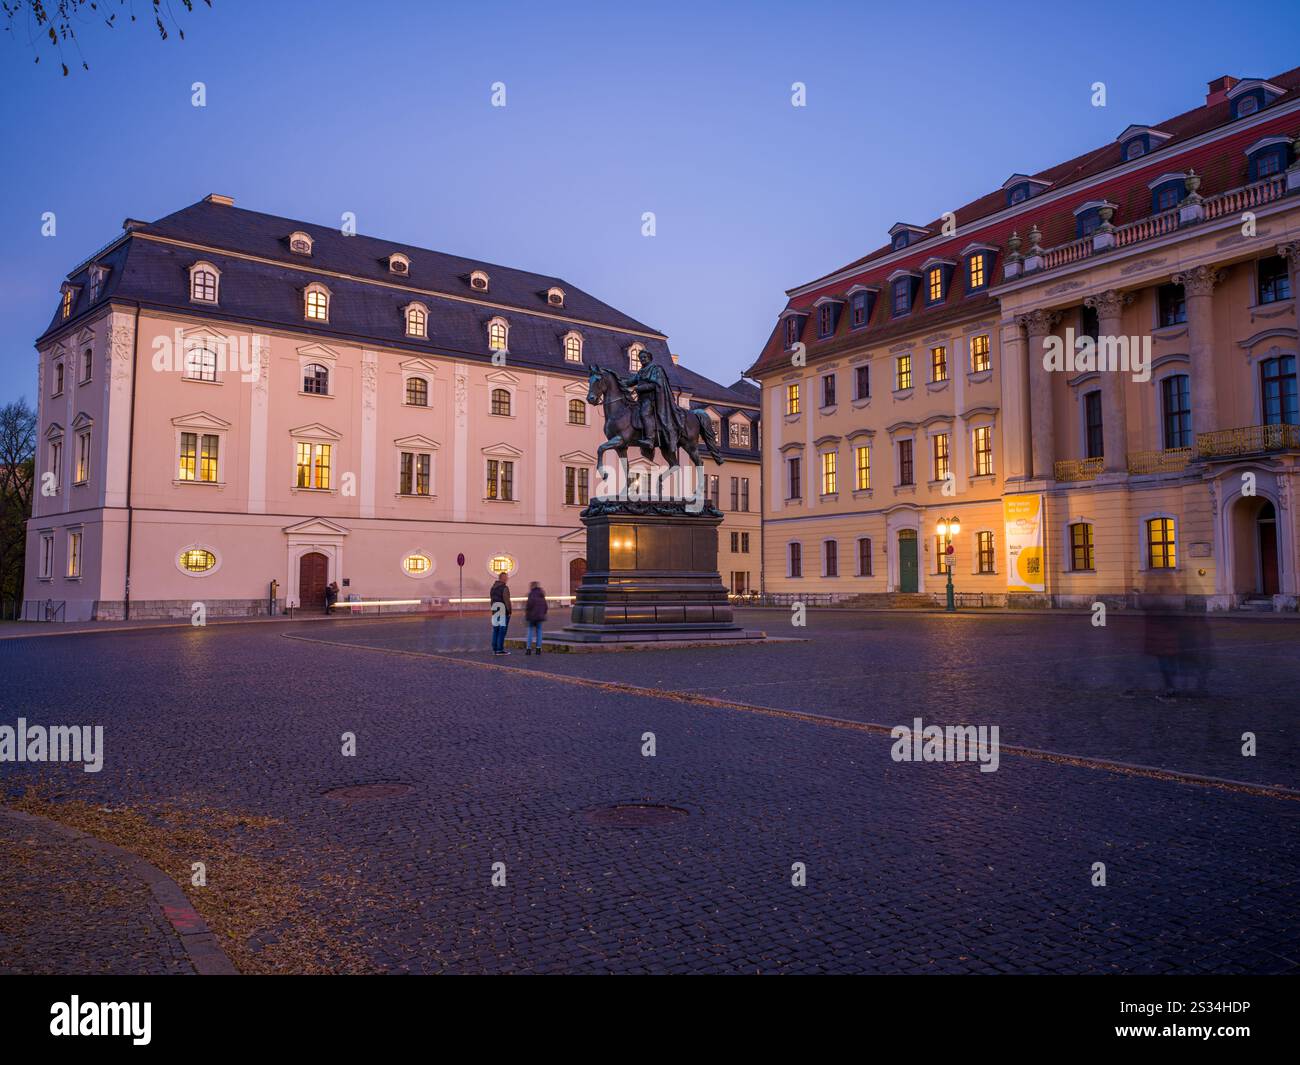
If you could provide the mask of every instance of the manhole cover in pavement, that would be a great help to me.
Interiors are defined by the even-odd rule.
[[[408,794],[413,790],[411,785],[398,782],[385,782],[349,785],[327,789],[324,794],[333,799],[344,802],[378,800],[394,798]]]
[[[662,804],[638,803],[622,803],[589,808],[582,815],[588,823],[602,827],[633,828],[659,827],[675,824],[689,816],[689,811],[683,808]]]

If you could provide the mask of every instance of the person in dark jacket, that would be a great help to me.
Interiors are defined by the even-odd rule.
[[[492,635],[492,650],[494,655],[506,655],[510,653],[505,649],[505,641],[511,613],[510,591],[506,581],[506,573],[498,573],[497,581],[492,585],[490,592]]]
[[[527,625],[526,656],[535,653],[539,656],[542,652],[542,627],[548,611],[548,605],[545,594],[538,582],[532,581],[525,605],[525,617]]]
[[[332,611],[332,607],[339,598],[339,587],[337,582],[330,582],[325,589],[325,612],[328,616]]]

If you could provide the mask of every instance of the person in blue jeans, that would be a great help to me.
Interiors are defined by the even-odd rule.
[[[503,571],[498,576],[490,591],[492,634],[492,651],[494,655],[505,655],[510,654],[505,648],[505,641],[511,613],[510,591],[506,582],[506,575]]]
[[[530,590],[526,600],[525,617],[527,625],[526,656],[535,653],[539,656],[542,652],[542,628],[548,609],[546,597],[538,582],[534,581],[530,585]]]

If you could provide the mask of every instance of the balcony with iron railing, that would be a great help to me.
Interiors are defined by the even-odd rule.
[[[1029,247],[1027,253],[1021,254],[1021,237],[1015,232],[1008,239],[1008,252],[1004,264],[1004,280],[1055,270],[1105,253],[1143,243],[1204,222],[1258,208],[1281,199],[1288,194],[1288,176],[1286,172],[1275,174],[1256,182],[1203,198],[1196,192],[1202,179],[1191,170],[1186,180],[1187,196],[1176,208],[1116,226],[1111,223],[1115,207],[1108,204],[1099,208],[1100,225],[1094,233],[1048,249],[1040,246],[1041,232],[1035,223],[1028,232]]]
[[[1197,434],[1194,447],[1176,448],[1130,452],[1127,458],[1127,473],[1137,476],[1181,472],[1193,461],[1250,456],[1293,450],[1300,451],[1300,424],[1272,424],[1241,427]],[[1059,460],[1054,463],[1054,479],[1062,484],[1094,481],[1104,470],[1104,459],[1100,457],[1089,458]]]
[[[1059,482],[1081,482],[1094,480],[1102,471],[1104,467],[1104,459],[1100,457],[1069,460],[1059,460],[1054,463],[1054,479]]]
[[[1129,475],[1144,475],[1183,471],[1192,457],[1192,447],[1132,452],[1127,457],[1127,467]]]

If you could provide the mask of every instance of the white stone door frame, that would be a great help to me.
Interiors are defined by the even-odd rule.
[[[343,557],[343,543],[350,530],[326,519],[311,519],[284,529],[286,536],[286,569],[284,585],[286,606],[300,607],[300,560],[306,553],[319,552],[327,557],[327,583],[337,581],[341,584]]]
[[[926,570],[924,544],[921,529],[922,513],[920,507],[902,506],[886,513],[887,571],[887,592],[896,592],[900,590],[901,569],[898,545],[898,533],[905,530],[913,530],[917,534],[917,594],[924,594]]]
[[[1273,504],[1276,518],[1276,545],[1279,595],[1293,600],[1300,592],[1294,560],[1296,556],[1290,508],[1289,471],[1243,464],[1225,470],[1214,478],[1212,486],[1217,504],[1214,517],[1216,573],[1215,577],[1216,607],[1225,608],[1235,606],[1235,561],[1236,555],[1234,510],[1243,497],[1242,473],[1249,472],[1255,475],[1255,498],[1267,500]],[[1258,559],[1258,543],[1251,552]]]

